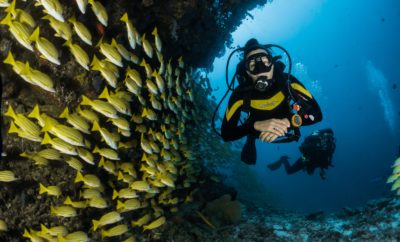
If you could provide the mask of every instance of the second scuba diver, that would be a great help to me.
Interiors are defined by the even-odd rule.
[[[272,143],[297,141],[300,135],[299,130],[300,126],[313,124],[322,120],[322,114],[318,104],[311,94],[300,81],[290,74],[291,66],[291,61],[289,68],[289,73],[284,73],[285,65],[281,62],[277,60],[281,57],[272,56],[271,47],[274,45],[260,45],[256,39],[250,39],[243,49],[243,58],[237,66],[236,77],[239,81],[239,86],[235,89],[230,97],[221,128],[221,135],[224,141],[232,141],[247,136],[246,143],[242,149],[241,160],[248,164],[256,164],[256,150],[255,141],[258,137],[261,141]],[[245,116],[244,120],[240,117]]]

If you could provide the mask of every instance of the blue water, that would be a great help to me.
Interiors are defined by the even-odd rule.
[[[232,46],[242,46],[250,38],[255,37],[262,43],[272,43],[284,46],[290,53],[294,62],[293,72],[313,94],[321,106],[324,116],[323,121],[315,125],[302,128],[303,137],[318,129],[329,127],[334,130],[337,141],[337,147],[333,159],[334,167],[327,171],[327,180],[321,180],[317,172],[312,177],[301,171],[288,177],[283,169],[273,172],[266,169],[265,165],[276,160],[285,154],[291,157],[293,163],[299,156],[298,147],[300,143],[278,144],[257,143],[258,156],[256,165],[253,169],[268,190],[276,193],[279,207],[301,211],[313,211],[317,210],[334,211],[346,206],[354,207],[364,205],[368,200],[380,197],[390,192],[390,186],[386,184],[386,179],[391,173],[390,167],[397,154],[400,143],[400,78],[398,74],[400,53],[400,2],[396,0],[375,1],[371,0],[275,0],[262,8],[251,11],[254,19],[249,18],[233,33],[234,41]],[[231,49],[227,49],[226,55],[215,60],[213,72],[208,75],[216,89],[214,94],[219,100],[225,91],[225,64]],[[237,63],[237,58],[230,64],[230,77]],[[223,116],[226,106],[225,101],[220,111]]]

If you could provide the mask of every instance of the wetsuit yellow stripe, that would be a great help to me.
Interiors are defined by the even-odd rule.
[[[283,93],[281,92],[279,92],[272,97],[268,99],[255,100],[251,100],[250,106],[255,109],[262,110],[272,110],[276,108],[284,99],[285,97]]]
[[[227,109],[226,113],[226,117],[227,121],[229,121],[237,110],[237,109],[243,105],[243,100],[239,100],[235,102],[231,107]]]
[[[312,99],[312,97],[311,93],[302,86],[300,84],[296,83],[291,83],[292,88],[296,90],[305,95],[311,99]]]

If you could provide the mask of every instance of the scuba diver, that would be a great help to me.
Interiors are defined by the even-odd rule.
[[[305,139],[299,148],[302,154],[302,156],[291,166],[288,160],[289,156],[283,156],[277,161],[266,166],[273,171],[279,169],[283,163],[287,174],[290,175],[295,173],[301,170],[305,170],[309,175],[313,174],[316,168],[320,168],[320,176],[324,181],[326,178],[325,168],[326,169],[330,168],[328,167],[333,167],[332,162],[332,157],[336,147],[335,140],[332,129],[327,129],[319,130],[314,132],[309,136],[305,138]]]
[[[264,45],[259,44],[257,40],[253,38],[247,41],[245,47],[240,49],[243,53],[243,57],[236,68],[236,72],[228,88],[234,91],[230,97],[221,128],[221,136],[225,142],[239,139],[247,135],[246,142],[242,149],[241,156],[241,160],[248,164],[256,164],[256,150],[255,141],[258,137],[262,142],[278,143],[298,141],[300,134],[299,127],[303,125],[310,125],[318,122],[322,120],[322,114],[318,104],[311,94],[294,76],[290,74],[292,66],[290,56],[285,49],[277,45],[270,44]],[[289,73],[284,73],[285,64],[278,60],[282,56],[273,56],[271,47],[277,47],[284,50],[289,60]],[[231,88],[234,82],[235,77],[239,81],[239,85],[236,89]],[[228,70],[229,60],[233,53],[233,51],[228,60],[227,68]],[[217,108],[221,103],[223,98]]]

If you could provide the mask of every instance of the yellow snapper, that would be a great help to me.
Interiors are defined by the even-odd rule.
[[[25,65],[23,62],[15,60],[11,51],[9,51],[7,56],[5,60],[3,62],[6,64],[10,64],[12,67],[15,73],[16,73],[24,80],[29,83],[33,84],[29,78],[29,77],[25,75],[21,75],[25,67]]]
[[[102,98],[107,100],[111,105],[113,105],[116,110],[122,114],[131,115],[131,112],[129,103],[124,101],[123,99],[117,97],[116,95],[110,94],[107,87],[105,87],[103,91],[99,96],[98,98]]]
[[[56,149],[65,154],[72,155],[77,155],[77,153],[74,146],[58,138],[51,139],[51,137],[45,131],[45,134],[41,144],[51,144],[54,149]]]
[[[100,179],[96,176],[92,174],[89,174],[83,175],[78,171],[74,182],[77,183],[82,181],[84,184],[92,188],[96,188],[101,187],[101,183]]]
[[[150,230],[160,227],[162,225],[166,222],[166,218],[163,216],[160,217],[152,222],[144,226],[143,225],[143,230],[146,231],[146,230]]]
[[[123,188],[118,191],[114,189],[112,198],[114,201],[117,197],[119,198],[128,199],[133,198],[137,198],[138,196],[138,194],[133,190],[129,188]]]
[[[107,27],[108,23],[108,15],[106,10],[104,6],[98,1],[92,0],[88,0],[88,1],[91,5],[92,6],[92,10],[99,21],[103,25]]]
[[[131,61],[131,53],[121,44],[117,43],[115,39],[113,37],[111,44],[113,47],[117,49],[117,50],[125,60],[130,61]]]
[[[101,128],[97,122],[95,121],[94,120],[92,131],[99,131],[102,137],[105,141],[111,148],[116,150],[118,148],[117,145],[117,141],[114,136],[113,136],[111,132],[110,132],[106,129],[105,128]]]
[[[138,87],[142,87],[142,79],[140,74],[137,70],[133,69],[128,66],[126,70],[126,77],[130,77],[136,84]]]
[[[140,227],[149,222],[151,218],[150,214],[147,214],[143,216],[142,217],[135,221],[131,221],[132,228],[133,227]]]
[[[104,167],[105,170],[110,173],[116,175],[116,168],[115,164],[111,161],[103,159],[105,158],[103,157],[102,156],[98,164],[98,167]]]
[[[155,27],[152,33],[153,36],[154,34],[155,42],[155,43],[157,51],[161,52],[162,48],[162,43],[160,38],[158,34],[157,27]]]
[[[141,202],[137,199],[128,199],[123,202],[119,200],[117,202],[117,210],[120,210],[122,212],[126,212],[138,209],[142,208],[141,207]]]
[[[79,104],[76,110],[79,115],[83,117],[88,121],[93,123],[95,121],[99,122],[99,118],[97,114],[91,110],[87,109],[81,109],[80,105]]]
[[[150,190],[150,186],[149,186],[148,182],[144,181],[135,181],[131,183],[130,188],[134,190],[140,191],[144,191],[145,192]]]
[[[29,38],[31,33],[31,30],[25,25],[24,24],[17,21],[13,21],[11,18],[11,14],[9,12],[4,19],[0,21],[0,24],[7,25],[9,26],[9,29],[12,34],[20,44],[31,51],[33,51],[33,47],[31,46],[31,42]]]
[[[11,13],[13,18],[17,21],[21,23],[27,24],[29,27],[34,28],[36,25],[35,21],[31,15],[25,11],[21,9],[17,9],[15,8],[16,0],[13,0],[9,6],[7,7],[5,11]]]
[[[48,229],[45,225],[41,224],[41,229],[40,233],[43,234],[47,234],[53,236],[64,236],[68,234],[68,231],[66,227],[64,226],[57,226],[49,228]]]
[[[153,49],[149,41],[146,38],[144,33],[141,39],[143,48],[146,54],[149,58],[152,58],[153,56]]]
[[[8,228],[6,222],[4,220],[0,219],[0,231],[4,231],[4,232],[8,231]]]
[[[54,132],[57,136],[58,137],[64,141],[72,145],[79,146],[85,146],[85,143],[82,135],[79,131],[75,129],[61,124],[55,123],[50,119],[46,118],[48,119],[45,119],[45,125],[42,129],[43,132],[50,131]]]
[[[128,16],[129,15],[125,12],[123,16],[122,16],[120,20],[126,24],[127,31],[129,44],[132,49],[135,49],[136,47],[136,41],[138,33],[137,32],[131,21],[129,20]]]
[[[99,47],[100,51],[109,61],[120,67],[123,67],[122,58],[122,57],[116,48],[110,44],[103,42],[103,41],[102,37],[96,47]]]
[[[30,241],[35,242],[44,242],[44,240],[40,237],[37,235],[33,233],[30,233],[26,230],[28,229],[24,229],[23,237],[30,239]]]
[[[10,182],[18,180],[18,178],[16,178],[14,173],[12,171],[8,170],[3,170],[1,171],[0,169],[0,182]]]
[[[116,223],[122,220],[123,218],[121,217],[119,212],[113,211],[103,215],[99,220],[92,220],[93,226],[93,230],[96,231],[98,227],[99,228],[110,224]]]
[[[68,195],[66,199],[64,202],[65,205],[70,205],[75,208],[86,208],[87,206],[87,202],[85,201],[72,201],[70,197]]]
[[[54,84],[52,80],[48,75],[44,73],[29,67],[29,62],[26,62],[25,67],[21,73],[21,75],[25,75],[30,79],[32,84],[36,85],[47,91],[51,92],[55,92],[54,85]]]
[[[120,160],[119,156],[117,152],[111,149],[105,148],[98,148],[96,145],[92,153],[98,153],[102,156],[111,160]]]
[[[88,0],[76,0],[78,7],[82,14],[85,14],[88,2]]]
[[[30,140],[36,142],[42,142],[42,138],[41,137],[37,135],[33,135],[25,131],[26,130],[19,129],[16,127],[13,121],[11,121],[10,126],[8,133],[17,133],[19,137]]]
[[[89,71],[89,66],[88,68],[90,61],[89,57],[87,54],[79,45],[75,44],[72,43],[71,39],[69,39],[62,45],[69,47],[72,54],[77,62],[85,69]]]
[[[56,32],[54,36],[63,38],[65,40],[71,40],[72,36],[72,31],[70,26],[68,22],[62,22],[49,15],[45,15],[45,16],[41,18],[44,19],[49,20],[50,24],[50,25],[55,32]]]
[[[15,124],[19,126],[21,129],[30,134],[35,136],[39,136],[40,134],[40,130],[39,126],[26,117],[22,114],[17,114],[12,107],[10,104],[6,113],[4,113],[5,116],[9,116],[10,117],[14,120]]]
[[[61,217],[73,217],[77,215],[75,208],[68,206],[61,206],[55,207],[51,206],[51,215],[53,215]]]
[[[96,164],[94,162],[94,158],[92,154],[92,153],[85,149],[80,147],[77,147],[78,156],[82,159],[87,163],[92,165]]]
[[[118,118],[117,111],[112,105],[104,101],[100,100],[91,100],[87,97],[84,95],[82,95],[82,100],[80,104],[81,105],[85,105],[90,106],[96,111],[102,114],[107,117],[112,118]]]
[[[102,230],[101,232],[101,236],[104,240],[105,237],[112,237],[119,236],[127,232],[128,230],[128,226],[125,224],[121,224],[106,230]]]
[[[36,47],[38,50],[43,56],[41,56],[53,63],[57,65],[60,65],[58,49],[49,41],[45,38],[44,37],[40,37],[40,30],[38,26],[33,32],[31,36],[30,35],[30,40],[35,42],[36,43]]]
[[[81,40],[87,44],[91,46],[92,44],[92,37],[91,33],[83,23],[77,20],[76,20],[75,16],[73,16],[67,20],[72,23],[75,31]]]
[[[70,113],[68,107],[66,107],[59,117],[62,118],[66,118],[67,120],[67,122],[80,131],[87,134],[90,134],[90,126],[86,120],[81,116],[75,113]]]
[[[65,157],[64,158],[65,162],[71,167],[76,170],[78,171],[82,171],[83,167],[83,165],[78,159],[74,157],[67,156]]]
[[[61,194],[61,189],[57,186],[47,186],[47,187],[45,186],[41,183],[39,183],[39,194],[47,193],[49,195],[59,197],[62,193]]]
[[[63,11],[63,10],[62,6],[58,0],[37,0],[38,4],[38,5],[42,5],[47,11],[47,13],[54,17],[56,19],[62,22],[64,22],[65,21],[63,15],[62,17]]]

